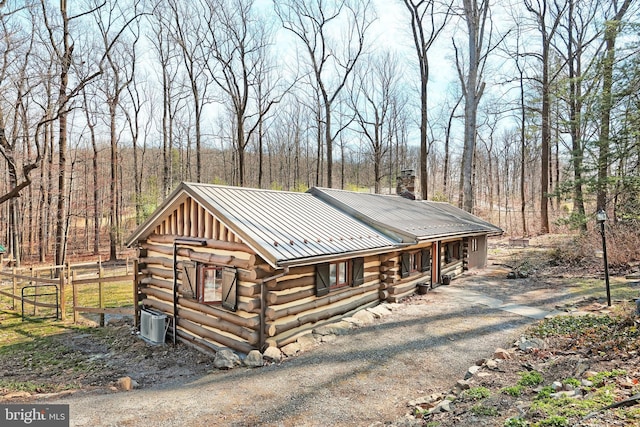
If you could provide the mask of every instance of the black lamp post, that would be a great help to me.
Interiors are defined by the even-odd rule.
[[[611,306],[610,286],[609,281],[609,276],[607,256],[606,242],[605,229],[605,222],[607,218],[606,212],[601,208],[596,214],[597,221],[600,225],[600,233],[602,237],[603,254],[605,279],[607,299],[607,305]]]

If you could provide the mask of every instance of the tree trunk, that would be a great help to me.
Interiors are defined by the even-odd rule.
[[[607,183],[609,167],[609,158],[610,128],[611,112],[613,104],[612,94],[613,80],[613,71],[615,59],[615,45],[620,23],[632,0],[625,0],[621,7],[616,13],[613,20],[605,22],[605,31],[604,35],[605,43],[605,49],[604,62],[602,72],[602,81],[601,120],[600,133],[598,144],[599,151],[598,156],[597,208],[606,210],[607,206],[608,187]]]
[[[66,208],[66,189],[67,149],[67,107],[68,97],[67,93],[68,81],[68,74],[71,66],[73,47],[70,43],[69,24],[66,7],[66,0],[61,0],[60,4],[60,8],[63,24],[63,55],[61,65],[58,107],[59,111],[58,177],[58,197],[56,211],[55,262],[56,266],[65,264],[67,239],[66,222],[67,217]]]

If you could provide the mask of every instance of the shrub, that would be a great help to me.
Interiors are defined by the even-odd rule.
[[[482,405],[479,404],[472,407],[471,410],[472,413],[479,416],[496,416],[499,414],[497,409],[493,407],[489,407]]]
[[[529,372],[520,372],[521,378],[518,382],[518,385],[525,386],[537,386],[543,382],[543,377],[539,372],[535,371],[531,371]]]
[[[504,424],[504,427],[528,427],[529,423],[525,420],[519,417],[514,417],[506,420]]]
[[[490,396],[490,390],[484,387],[475,387],[467,390],[466,390],[462,393],[463,397],[468,398],[474,400],[478,400],[486,398]]]
[[[564,427],[569,425],[568,421],[565,417],[559,416],[552,416],[539,422],[535,424],[538,427]]]
[[[515,397],[518,397],[522,395],[524,388],[522,385],[517,385],[508,387],[502,389],[502,393]]]

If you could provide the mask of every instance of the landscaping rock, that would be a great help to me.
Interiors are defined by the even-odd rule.
[[[494,352],[494,358],[502,360],[508,360],[512,359],[512,357],[511,353],[507,350],[501,348],[497,348]]]
[[[467,380],[472,377],[477,373],[480,371],[481,367],[476,365],[469,367],[464,379]]]
[[[262,367],[264,363],[263,356],[258,350],[253,350],[249,352],[244,360],[244,365],[251,368],[260,367]]]
[[[343,335],[347,333],[355,327],[352,323],[343,320],[338,322],[316,328],[313,331],[313,333],[324,336],[325,335]]]
[[[362,325],[367,325],[372,324],[375,320],[376,318],[374,314],[369,311],[365,310],[362,310],[353,315],[354,316],[352,317],[362,322]]]
[[[498,363],[496,360],[492,359],[488,359],[485,363],[485,366],[489,369],[494,370],[498,369]]]
[[[276,362],[277,362],[281,361],[283,356],[281,350],[276,347],[272,347],[270,346],[265,350],[263,354],[263,358],[269,361]]]
[[[323,343],[329,343],[333,341],[337,338],[337,336],[333,334],[329,334],[331,335],[324,335],[320,336],[320,342]]]
[[[430,410],[431,413],[444,412],[450,412],[451,410],[451,406],[450,408],[451,401],[450,401],[446,399],[438,403],[434,408]]]
[[[281,348],[281,352],[286,356],[289,357],[293,356],[299,352],[301,351],[301,347],[299,343],[295,342],[288,344]]]
[[[129,377],[127,376],[119,378],[116,382],[116,385],[118,389],[125,391],[129,391],[133,389],[134,387],[134,381]]]
[[[546,345],[543,339],[535,338],[526,339],[524,338],[519,341],[518,347],[521,351],[528,352],[532,351],[535,349],[545,349]]]
[[[8,393],[2,396],[3,398],[8,400],[9,399],[26,398],[31,396],[32,395],[28,392],[24,391],[18,391],[14,392]]]
[[[305,334],[297,339],[297,342],[300,346],[300,351],[304,352],[309,350],[317,346],[317,342],[314,338],[312,334]]]
[[[390,314],[391,310],[384,304],[382,304],[375,307],[366,309],[366,311],[367,311],[373,314],[376,318],[380,318]]]
[[[456,386],[462,390],[466,390],[470,389],[470,383],[466,380],[458,380],[456,384]]]
[[[215,368],[220,369],[233,369],[233,368],[241,365],[240,359],[236,353],[229,349],[222,349],[216,353],[213,364]]]

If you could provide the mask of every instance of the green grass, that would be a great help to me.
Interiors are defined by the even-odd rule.
[[[8,376],[0,379],[0,391],[50,392],[74,388],[76,384],[69,384],[66,380],[58,381],[57,377],[62,372],[70,373],[77,372],[83,372],[92,369],[91,365],[81,353],[65,345],[66,341],[64,337],[73,331],[86,331],[90,328],[74,325],[56,320],[30,320],[22,321],[20,314],[12,311],[0,309],[0,365],[14,367],[15,379]],[[50,381],[39,380],[39,378],[49,378]]]
[[[125,281],[102,283],[103,306],[107,308],[133,307],[133,283],[129,280],[123,280]],[[77,285],[77,297],[76,306],[81,307],[89,307],[96,308],[100,307],[99,300],[99,287],[96,276],[96,283]],[[55,309],[39,307],[34,310],[34,305],[26,303],[24,307],[26,316],[34,318],[51,317],[55,317]],[[64,289],[65,301],[65,313],[67,319],[71,319],[73,315],[73,286],[66,284]],[[14,308],[11,298],[0,294],[0,308],[9,309]],[[0,283],[0,289],[7,292],[13,292],[13,287],[6,279]],[[39,297],[38,301],[46,303],[55,303],[55,296],[47,296],[45,297]],[[18,284],[17,295],[20,295],[22,287],[28,285],[28,282]],[[15,300],[15,310],[21,312],[21,305],[19,300]]]

